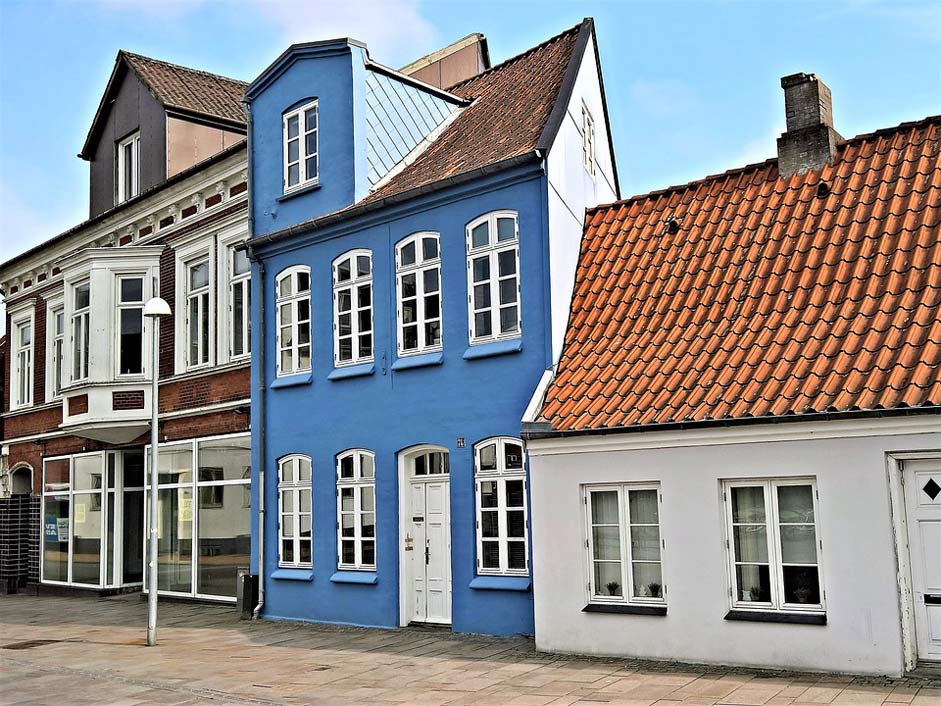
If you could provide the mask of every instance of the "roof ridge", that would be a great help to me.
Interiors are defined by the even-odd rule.
[[[678,192],[701,186],[709,182],[775,165],[779,162],[777,157],[772,157],[760,162],[756,162],[733,168],[689,181],[634,195],[608,203],[599,204],[586,210],[589,214],[615,207],[627,205],[635,202]],[[846,139],[838,145],[838,149],[843,150],[848,146],[855,143],[935,123],[941,123],[941,114],[926,117],[918,120],[906,121],[894,126],[879,129],[866,133],[861,133]]]
[[[185,71],[190,73],[202,75],[211,78],[241,85],[247,86],[248,82],[237,79],[220,74],[190,67],[160,59],[120,49],[119,54],[125,57],[142,60]]]
[[[498,63],[483,71],[450,86],[446,90],[450,92],[457,88],[488,74],[498,70],[502,70],[512,63],[524,58],[552,43],[570,34],[578,32],[589,19],[586,18],[577,24],[543,41],[536,45],[525,50]]]

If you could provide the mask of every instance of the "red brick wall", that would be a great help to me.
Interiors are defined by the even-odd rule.
[[[145,396],[143,390],[132,390],[130,391],[114,391],[112,394],[112,409],[117,411],[124,410],[136,410],[143,409],[145,404]]]

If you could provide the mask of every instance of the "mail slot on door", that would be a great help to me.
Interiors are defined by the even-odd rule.
[[[924,600],[925,604],[930,605],[941,605],[941,594],[924,594]]]
[[[424,520],[425,519],[421,516],[413,516],[413,522],[423,522]]]

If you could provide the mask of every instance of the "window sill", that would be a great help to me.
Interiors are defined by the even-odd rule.
[[[726,614],[723,619],[733,621],[743,621],[816,625],[827,625],[827,613],[790,613],[774,611],[739,610],[733,609]]]
[[[297,196],[317,190],[321,187],[319,180],[316,182],[292,189],[292,190],[283,194],[276,199],[279,203],[285,201]]]
[[[616,604],[590,603],[582,609],[582,612],[591,613],[599,613],[656,616],[665,616],[667,613],[667,605],[638,605]]]
[[[481,344],[472,345],[464,352],[463,357],[466,360],[472,360],[516,353],[520,352],[522,348],[522,338],[513,339]]]
[[[390,368],[394,371],[438,365],[443,364],[443,351],[416,355],[398,358]]]
[[[270,578],[277,580],[304,581],[309,582],[313,580],[313,569],[279,568],[271,574]]]
[[[373,585],[378,582],[377,574],[373,571],[363,571],[339,570],[331,576],[330,581],[333,583],[350,584]]]
[[[327,377],[328,380],[337,380],[372,375],[375,370],[375,364],[372,362],[349,366],[335,368]]]
[[[312,380],[312,375],[311,371],[306,373],[296,374],[277,378],[271,383],[270,388],[276,389],[310,384]]]
[[[469,589],[478,590],[515,591],[525,592],[530,590],[532,583],[530,577],[526,576],[515,577],[513,576],[493,576],[485,575],[475,577],[469,584]]]

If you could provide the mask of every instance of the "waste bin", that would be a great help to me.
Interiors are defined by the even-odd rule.
[[[249,567],[239,567],[237,571],[237,610],[240,619],[249,620],[253,618],[253,611],[257,603],[258,588],[257,587],[257,575],[251,575]]]

